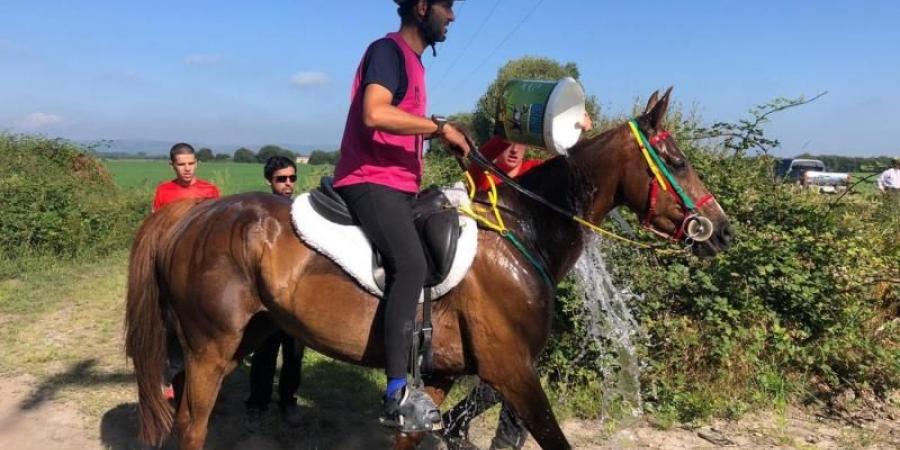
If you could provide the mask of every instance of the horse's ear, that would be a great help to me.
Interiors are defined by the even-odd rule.
[[[647,114],[648,116],[650,126],[655,130],[660,130],[668,107],[672,87],[669,87],[658,101]]]
[[[647,104],[643,112],[643,114],[647,114],[656,104],[658,102],[659,98],[658,94],[659,94],[658,90],[657,90],[652,93],[652,94],[649,99]]]

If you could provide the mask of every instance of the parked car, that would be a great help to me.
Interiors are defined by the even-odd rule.
[[[847,173],[833,172],[829,172],[822,161],[814,159],[782,159],[776,169],[776,176],[786,183],[796,183],[806,188],[813,189],[821,193],[833,193],[842,192],[847,189],[850,183],[850,175]]]

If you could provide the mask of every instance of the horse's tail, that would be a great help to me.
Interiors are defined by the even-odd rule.
[[[149,445],[160,446],[172,429],[174,413],[161,391],[167,355],[165,321],[167,305],[165,294],[161,295],[160,284],[157,274],[157,262],[165,237],[172,227],[194,202],[178,202],[157,212],[146,219],[137,233],[130,255],[125,325],[126,332],[125,341],[126,353],[133,361],[139,396],[138,412],[140,425],[139,439]]]

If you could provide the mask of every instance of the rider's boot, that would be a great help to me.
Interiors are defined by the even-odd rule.
[[[441,418],[440,411],[431,398],[420,388],[407,385],[385,398],[384,407],[384,415],[380,420],[383,425],[394,428],[398,428],[401,432],[421,432],[432,431],[440,428]]]

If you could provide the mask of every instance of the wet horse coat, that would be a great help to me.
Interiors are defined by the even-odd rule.
[[[160,444],[173,426],[173,414],[159,390],[165,358],[165,327],[176,328],[185,353],[186,375],[174,420],[181,449],[201,449],[207,433],[208,419],[224,376],[234,368],[241,357],[272,330],[250,319],[266,310],[279,326],[308,346],[331,357],[356,364],[379,367],[384,361],[381,302],[347,277],[336,264],[303,244],[290,229],[290,201],[268,194],[242,194],[188,208],[175,204],[148,218],[138,232],[131,254],[126,322],[126,350],[134,362],[139,391],[140,439],[151,444]],[[434,375],[427,381],[429,393],[439,405],[456,376],[474,373],[497,390],[521,418],[543,449],[569,449],[533,367],[549,336],[555,290],[527,258],[499,234],[481,230],[474,265],[460,285],[434,306]],[[642,215],[647,209],[649,171],[625,124],[571,148],[568,157],[556,157],[522,177],[519,183],[553,203],[578,212],[593,223],[601,220],[610,209],[621,204]],[[582,229],[575,223],[503,185],[500,198],[508,225],[557,283],[568,273],[582,251]],[[675,175],[693,199],[708,193],[671,139],[663,158],[676,166]],[[714,222],[717,232],[709,242],[693,247],[698,253],[714,253],[729,246],[727,218],[714,200],[699,211]],[[657,200],[652,226],[673,234],[686,214],[675,199],[663,195]],[[658,102],[655,94],[638,124],[645,133],[653,136],[660,129],[668,101],[668,92]],[[422,436],[399,436],[396,448],[412,448]]]

